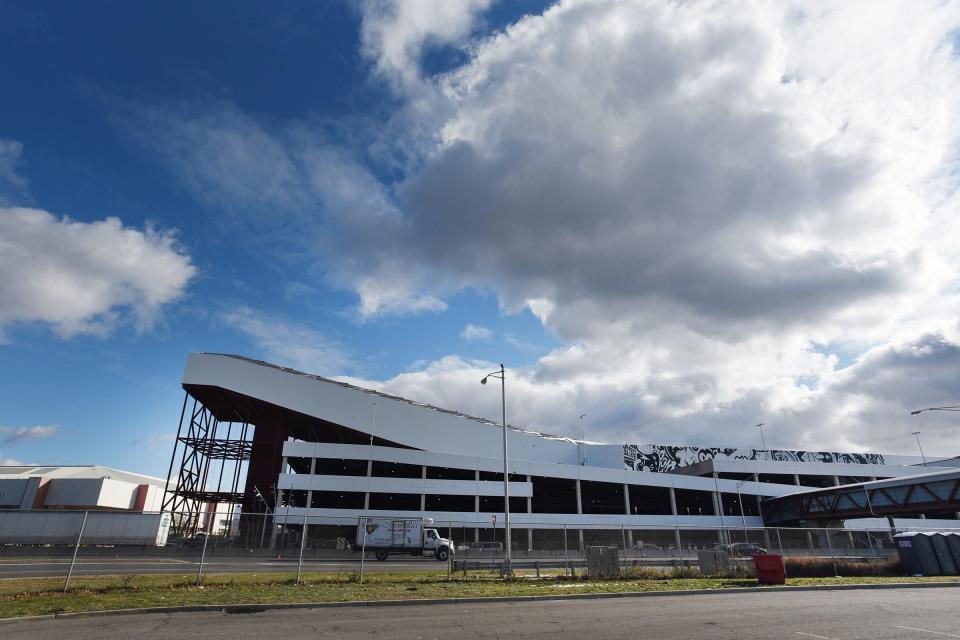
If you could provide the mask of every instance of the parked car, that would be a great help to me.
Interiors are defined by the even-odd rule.
[[[742,543],[720,544],[714,548],[726,551],[733,557],[750,557],[754,555],[767,553],[766,549],[754,543],[740,542]]]

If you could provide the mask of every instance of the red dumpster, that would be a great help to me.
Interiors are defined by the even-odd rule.
[[[785,584],[785,568],[782,554],[757,554],[752,556],[758,579],[758,584]]]

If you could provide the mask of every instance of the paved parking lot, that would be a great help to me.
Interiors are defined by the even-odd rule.
[[[922,639],[960,638],[960,587],[944,588],[750,593],[509,603],[347,607],[226,614],[219,612],[135,615],[69,619],[0,622],[0,636],[6,639],[59,640],[63,638],[101,640],[179,638],[201,636],[209,640],[273,637],[288,639],[327,637],[354,639],[381,637],[417,640],[489,637],[504,638],[621,638],[706,639],[775,638],[791,640]]]

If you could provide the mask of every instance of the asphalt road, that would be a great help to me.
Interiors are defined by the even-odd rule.
[[[73,572],[73,576],[94,576],[140,574],[173,574],[196,573],[200,558],[127,559],[107,558],[78,559]],[[295,572],[297,568],[297,558],[281,560],[261,557],[216,557],[205,560],[204,573],[258,573]],[[26,559],[0,561],[0,579],[50,577],[62,577],[66,575],[70,562],[69,557],[45,560]],[[431,558],[418,558],[400,557],[382,562],[369,558],[365,563],[365,571],[397,572],[445,570],[446,565]],[[346,560],[331,559],[315,560],[304,560],[303,571],[342,572],[359,571],[359,557]]]
[[[489,637],[504,638],[603,638],[714,639],[771,638],[798,640],[908,639],[912,640],[960,638],[960,588],[905,589],[750,593],[509,603],[329,608],[234,614],[218,612],[113,616],[109,617],[0,622],[0,636],[6,639],[59,640],[63,638],[108,640],[181,638],[199,636],[209,640],[272,637],[288,640],[323,637],[351,639],[382,637],[417,640]]]

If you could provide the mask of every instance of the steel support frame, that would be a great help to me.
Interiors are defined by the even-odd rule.
[[[161,509],[172,514],[172,534],[179,536],[193,536],[199,531],[202,508],[208,504],[229,503],[227,536],[232,528],[236,506],[242,502],[243,494],[238,491],[244,461],[249,461],[253,449],[249,423],[220,422],[215,413],[186,392],[169,468]],[[211,472],[217,475],[215,489],[211,485]],[[209,530],[213,517],[208,514],[205,527]],[[174,465],[179,451],[180,461],[174,477]],[[224,425],[226,429],[225,437],[218,437],[218,431],[222,432]]]

